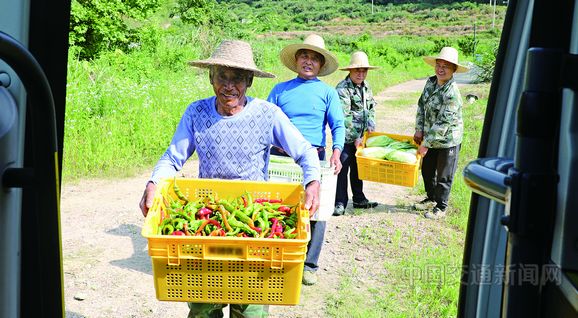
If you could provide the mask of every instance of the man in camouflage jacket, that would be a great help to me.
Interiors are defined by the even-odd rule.
[[[344,113],[345,123],[345,142],[343,150],[340,157],[342,168],[338,176],[336,192],[334,215],[343,215],[348,202],[348,180],[351,185],[353,206],[355,208],[374,208],[378,203],[368,201],[363,192],[363,182],[359,179],[356,159],[355,154],[357,147],[361,145],[363,136],[366,131],[371,132],[375,131],[375,109],[376,103],[373,97],[372,91],[365,79],[369,69],[374,69],[379,67],[369,65],[367,55],[363,52],[354,52],[351,57],[351,61],[349,66],[341,69],[342,70],[349,71],[349,75],[336,86],[336,89],[340,98]]]
[[[460,92],[452,74],[456,72],[466,72],[467,68],[457,63],[457,50],[447,47],[442,49],[438,57],[425,57],[424,60],[435,68],[436,75],[428,78],[418,103],[414,141],[420,145],[418,152],[423,156],[422,169],[422,175],[427,198],[415,205],[417,209],[433,209],[425,213],[425,217],[435,219],[445,216],[454,175],[457,167],[458,155],[463,135],[462,100]]]

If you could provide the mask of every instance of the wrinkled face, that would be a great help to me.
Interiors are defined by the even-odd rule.
[[[442,85],[444,84],[451,79],[453,75],[457,68],[457,65],[453,64],[444,60],[438,59],[436,60],[435,71],[437,79],[438,83],[438,84]]]
[[[233,68],[215,66],[210,69],[210,79],[217,101],[217,110],[219,114],[228,116],[233,115],[242,110],[246,102],[246,97],[245,95],[247,88],[251,86],[253,78],[253,73],[249,71]]]
[[[303,49],[297,51],[295,55],[298,76],[304,79],[315,79],[319,73],[319,72],[325,61],[323,55],[311,50]]]
[[[368,73],[368,69],[366,68],[354,68],[356,69],[351,69],[349,70],[350,74],[350,78],[354,84],[359,85],[361,85],[366,78]]]

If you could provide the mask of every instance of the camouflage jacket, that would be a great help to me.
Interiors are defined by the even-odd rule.
[[[372,91],[365,80],[362,86],[358,86],[353,83],[348,75],[345,79],[338,83],[336,89],[340,98],[344,113],[346,134],[345,135],[345,144],[353,143],[357,138],[361,138],[367,129],[375,130],[375,109],[376,103],[373,97]]]
[[[422,145],[428,148],[449,148],[461,144],[463,135],[462,100],[457,84],[452,78],[441,87],[437,87],[437,81],[436,76],[432,76],[427,81],[418,102],[416,121],[416,131],[422,131],[424,135]]]

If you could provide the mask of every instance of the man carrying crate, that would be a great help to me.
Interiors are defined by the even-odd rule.
[[[324,160],[326,142],[325,129],[328,124],[332,134],[332,151],[329,160],[330,165],[335,168],[335,174],[338,174],[341,169],[340,157],[343,147],[345,132],[343,114],[339,98],[335,89],[318,79],[318,76],[325,76],[334,72],[338,67],[338,60],[330,51],[326,50],[323,38],[315,34],[311,34],[301,43],[288,45],[281,50],[280,59],[286,67],[298,75],[294,78],[285,82],[278,83],[269,94],[267,100],[277,105],[290,119],[308,141],[319,150],[319,159]],[[326,221],[311,221],[311,240],[308,246],[303,277],[303,284],[312,285],[317,282],[316,273],[318,269],[318,261],[323,243],[326,225]],[[274,148],[270,152],[275,155],[285,155],[286,149]]]
[[[340,158],[343,167],[338,177],[336,191],[335,206],[333,215],[338,216],[343,215],[348,202],[348,177],[351,188],[354,208],[368,209],[378,206],[377,202],[372,202],[368,200],[363,192],[363,181],[359,179],[357,163],[355,155],[357,148],[361,146],[364,133],[375,131],[375,102],[372,91],[366,80],[368,70],[380,68],[369,64],[367,55],[363,52],[359,51],[351,54],[350,65],[339,70],[350,72],[345,79],[338,83],[336,88],[340,98],[344,113],[346,130],[344,147]]]
[[[320,167],[317,151],[302,135],[279,108],[269,102],[244,95],[252,84],[254,76],[258,77],[273,78],[273,74],[259,70],[254,63],[252,49],[248,43],[241,41],[223,41],[209,59],[189,62],[194,66],[209,69],[209,79],[216,96],[196,101],[189,105],[181,119],[168,148],[157,163],[140,202],[140,209],[145,217],[151,207],[157,184],[163,178],[172,177],[181,169],[188,158],[196,151],[199,158],[199,178],[218,179],[234,179],[262,181],[268,179],[267,167],[271,145],[283,148],[302,167],[305,190],[305,207],[312,215],[319,207]],[[189,303],[189,317],[223,317],[223,309],[228,304],[207,304]],[[268,317],[268,306],[230,304],[230,317]]]

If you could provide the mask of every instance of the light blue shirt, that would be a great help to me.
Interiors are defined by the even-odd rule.
[[[315,146],[326,146],[326,141],[325,128],[328,123],[332,134],[333,149],[343,149],[345,136],[344,115],[340,100],[336,90],[318,79],[308,80],[297,77],[291,80],[277,84],[270,93],[267,100],[279,106],[282,110],[310,143]]]
[[[316,149],[307,141],[279,108],[269,102],[247,96],[247,103],[242,111],[232,116],[222,116],[216,110],[216,99],[215,96],[197,101],[188,106],[177,127],[171,143],[154,168],[151,179],[155,184],[162,178],[171,177],[182,168],[187,159],[196,151],[199,158],[199,178],[257,180],[268,180],[269,149],[271,145],[283,148],[303,169],[304,185],[314,180],[320,180],[320,165]]]

